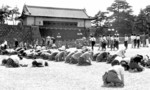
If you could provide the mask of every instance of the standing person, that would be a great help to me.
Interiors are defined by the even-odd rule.
[[[98,49],[99,51],[101,47],[102,49],[102,36],[100,34],[99,39],[99,49]]]
[[[141,40],[140,44],[141,42],[140,46],[144,47],[144,34],[143,34],[141,35],[140,36],[140,42]]]
[[[128,47],[128,42],[129,38],[126,34],[125,37],[124,45],[127,50]]]
[[[146,37],[146,47],[149,47],[149,35],[147,33],[145,37]]]
[[[146,34],[144,32],[143,37],[143,47],[146,47]]]
[[[137,35],[136,40],[137,38],[137,48],[141,47],[140,46],[140,35]]]
[[[17,48],[19,44],[18,40],[16,38],[14,39],[15,47],[16,48]]]
[[[107,48],[110,48],[110,35],[109,35],[106,37],[107,41]]]
[[[25,41],[24,45],[23,45],[25,50],[27,50],[27,43]]]
[[[136,34],[134,34],[133,37],[134,48],[136,48],[137,44]]]
[[[102,40],[102,50],[106,51],[104,50],[106,50],[107,40],[105,36],[106,35],[103,35]]]
[[[117,35],[116,38],[116,47],[118,51],[119,49],[119,35]]]
[[[130,37],[131,39],[131,48],[134,48],[134,37],[132,33]]]
[[[96,41],[96,38],[93,36],[92,35],[90,39],[91,45],[92,50],[94,50],[94,46]]]
[[[46,38],[46,44],[48,50],[51,43],[51,38],[52,37],[48,36]]]
[[[114,39],[114,51],[116,47],[117,49],[117,36],[115,34]]]
[[[7,49],[8,47],[8,43],[5,39],[3,45],[4,45],[4,49]]]
[[[42,41],[42,46],[45,46],[45,38],[43,36]]]
[[[110,46],[111,50],[114,50],[114,36],[112,35],[110,35]]]

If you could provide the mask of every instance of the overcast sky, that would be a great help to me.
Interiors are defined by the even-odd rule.
[[[21,13],[22,11],[23,5],[25,4],[29,5],[42,6],[55,7],[70,8],[76,8],[81,9],[85,8],[87,12],[88,15],[90,16],[94,16],[99,10],[104,11],[106,11],[107,7],[111,6],[111,4],[115,1],[113,0],[0,0],[0,6],[4,5],[8,5],[12,7],[16,7],[15,6],[19,7]],[[130,5],[131,5],[134,12],[134,14],[138,14],[140,10],[140,9],[144,8],[148,5],[150,5],[150,0],[126,0],[129,4]]]

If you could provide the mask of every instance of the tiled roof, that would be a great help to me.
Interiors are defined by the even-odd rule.
[[[47,17],[51,17],[66,18],[70,18],[85,19],[89,19],[90,18],[86,13],[85,9],[76,9],[64,8],[60,8],[48,7],[34,6],[25,5],[23,9],[24,14],[32,16],[38,16]]]

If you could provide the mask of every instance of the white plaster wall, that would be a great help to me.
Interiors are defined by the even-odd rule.
[[[85,27],[89,28],[90,26],[91,28],[91,24],[90,20],[85,20],[71,19],[66,19],[52,18],[48,18],[34,17],[36,18],[32,17],[28,17],[27,20],[27,25],[34,25],[34,19],[35,21],[35,25],[43,25],[43,21],[61,21],[66,22],[64,21],[69,22],[77,22],[77,27],[84,27],[85,24]]]
[[[27,25],[34,25],[34,17],[27,17]]]

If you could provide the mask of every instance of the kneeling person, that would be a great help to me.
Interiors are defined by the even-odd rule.
[[[113,66],[106,72],[105,73],[102,78],[103,78],[104,85],[109,86],[113,86],[120,87],[124,86],[124,69],[120,64],[119,66],[119,61],[118,60],[113,60],[115,61],[112,61],[111,65]]]
[[[91,65],[92,57],[93,52],[86,51],[86,52],[82,54],[79,58],[78,63],[78,65]]]

